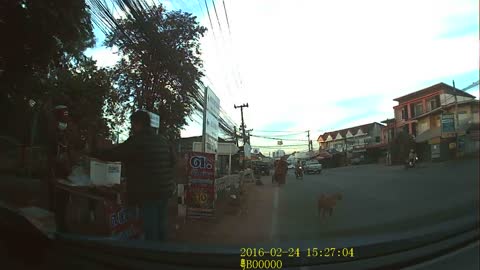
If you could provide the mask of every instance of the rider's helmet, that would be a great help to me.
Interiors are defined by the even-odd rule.
[[[410,149],[410,152],[413,153],[414,151],[414,149]]]

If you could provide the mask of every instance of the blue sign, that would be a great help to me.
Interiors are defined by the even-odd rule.
[[[441,123],[442,133],[448,133],[455,132],[455,127],[454,114],[450,113],[448,114],[442,114],[441,119]]]

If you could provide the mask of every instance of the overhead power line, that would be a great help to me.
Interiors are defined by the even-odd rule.
[[[256,135],[252,135],[250,136],[259,138],[268,139],[276,140],[291,141],[297,141],[308,142],[308,140],[294,139],[277,138],[273,137],[260,136]]]
[[[223,4],[225,15],[228,28],[229,32],[229,35],[231,35],[231,31],[229,22],[228,15],[225,3],[225,1],[223,0],[223,2],[222,0]]]
[[[219,18],[215,4],[215,0],[212,0],[212,2],[214,10],[216,16],[220,31],[222,34],[222,30]]]
[[[292,136],[299,135],[307,133],[307,131],[297,132],[299,131],[271,131],[259,130],[255,129],[255,132],[266,133],[279,133],[271,136]]]
[[[299,144],[297,145],[285,145],[277,146],[279,145],[275,146],[252,146],[252,148],[275,148],[279,149],[284,148],[301,147],[305,147],[305,144]]]
[[[213,27],[213,25],[209,11],[207,2],[208,1],[204,0],[206,9],[207,11],[208,16],[212,32],[214,39],[216,39]]]

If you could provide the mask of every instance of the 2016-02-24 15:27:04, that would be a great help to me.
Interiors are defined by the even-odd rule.
[[[271,257],[299,257],[303,256],[308,257],[335,257],[333,256],[342,257],[354,257],[354,248],[308,248],[304,251],[301,252],[299,248],[290,248],[286,249],[278,248],[273,248],[266,250],[263,248],[240,248],[240,257],[252,258]]]

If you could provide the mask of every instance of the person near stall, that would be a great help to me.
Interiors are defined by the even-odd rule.
[[[55,198],[55,180],[61,178],[66,179],[71,172],[72,164],[72,155],[67,131],[69,120],[69,111],[67,106],[58,102],[54,103],[52,100],[48,100],[43,106],[43,112],[46,120],[47,144],[47,173],[45,179],[47,185],[48,201],[48,208],[52,211],[56,211]]]
[[[93,155],[100,159],[110,161],[120,161],[125,165],[126,183],[126,199],[128,207],[134,208],[139,207],[145,235],[145,240],[161,241],[166,240],[167,234],[168,202],[175,191],[175,182],[174,178],[175,164],[174,155],[172,149],[169,145],[167,138],[163,135],[156,134],[150,124],[150,117],[147,111],[137,111],[131,115],[131,136],[124,142],[112,148],[98,151]],[[103,147],[99,144],[98,148]]]

